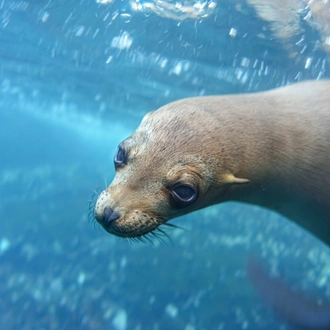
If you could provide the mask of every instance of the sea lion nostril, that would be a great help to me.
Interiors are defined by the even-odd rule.
[[[118,219],[121,216],[111,208],[109,207],[105,207],[104,209],[103,216],[103,220],[104,224],[107,224],[113,221]]]

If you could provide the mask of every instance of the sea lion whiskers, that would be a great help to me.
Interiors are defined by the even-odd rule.
[[[92,223],[95,229],[99,229],[101,225],[97,220],[95,217],[95,209],[97,201],[103,191],[101,187],[99,187],[91,191],[93,192],[91,199],[88,202],[88,212],[87,219],[88,217],[88,222]]]
[[[92,223],[93,223],[95,229],[99,224],[95,218],[94,213],[94,211],[97,199],[99,196],[101,192],[101,188],[97,188],[96,190],[93,190],[93,193],[91,198],[88,202],[88,221]]]
[[[173,246],[173,243],[169,235],[163,230],[158,227],[152,231],[145,234],[139,236],[129,237],[116,237],[119,239],[129,243],[136,242],[148,243],[153,246],[155,245],[153,241],[154,238],[162,244],[166,244],[166,240],[162,239],[165,237]]]

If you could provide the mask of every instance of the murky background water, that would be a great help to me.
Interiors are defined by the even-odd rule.
[[[116,330],[133,329],[272,329],[287,328],[259,301],[246,278],[245,263],[247,256],[254,253],[264,257],[272,269],[291,282],[294,287],[318,294],[322,298],[330,294],[330,254],[327,248],[285,219],[261,209],[232,203],[212,207],[173,221],[186,230],[169,230],[172,243],[151,245],[125,242],[109,235],[88,220],[89,204],[96,190],[101,191],[114,175],[112,158],[118,143],[133,132],[144,114],[174,100],[188,96],[258,91],[305,79],[329,78],[328,56],[320,46],[320,37],[305,20],[301,20],[301,29],[287,40],[276,39],[269,23],[260,19],[253,8],[243,1],[168,2],[120,1],[11,1],[1,0],[0,5],[0,312],[0,329],[112,329]]]

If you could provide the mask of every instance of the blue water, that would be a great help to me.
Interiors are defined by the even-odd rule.
[[[303,22],[305,35],[296,35],[289,41],[290,47],[274,37],[268,23],[260,20],[244,1],[238,10],[231,1],[219,1],[215,10],[205,16],[181,20],[183,13],[173,17],[150,10],[144,12],[134,11],[130,1],[117,1],[107,4],[97,3],[93,0],[23,1],[1,0],[0,5],[0,324],[0,329],[84,329],[144,330],[153,329],[214,330],[229,329],[289,329],[256,296],[245,274],[246,256],[253,254],[264,257],[270,267],[300,290],[313,293],[324,299],[330,295],[330,252],[322,244],[287,220],[261,209],[232,203],[212,207],[172,221],[184,228],[168,231],[171,242],[150,244],[128,243],[108,234],[88,219],[90,201],[112,180],[114,173],[112,158],[118,143],[133,132],[145,113],[178,98],[200,95],[249,92],[268,89],[300,80],[330,77],[328,57],[317,45],[319,36]]]

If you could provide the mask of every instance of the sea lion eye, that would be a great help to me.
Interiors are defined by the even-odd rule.
[[[116,153],[114,157],[114,163],[116,168],[121,166],[125,164],[126,162],[126,155],[124,149],[120,146],[119,146]]]
[[[197,192],[195,188],[190,185],[186,184],[178,184],[180,185],[176,185],[171,191],[171,196],[172,194],[173,198],[178,205],[178,206],[183,207],[188,205],[195,201],[197,197]]]

